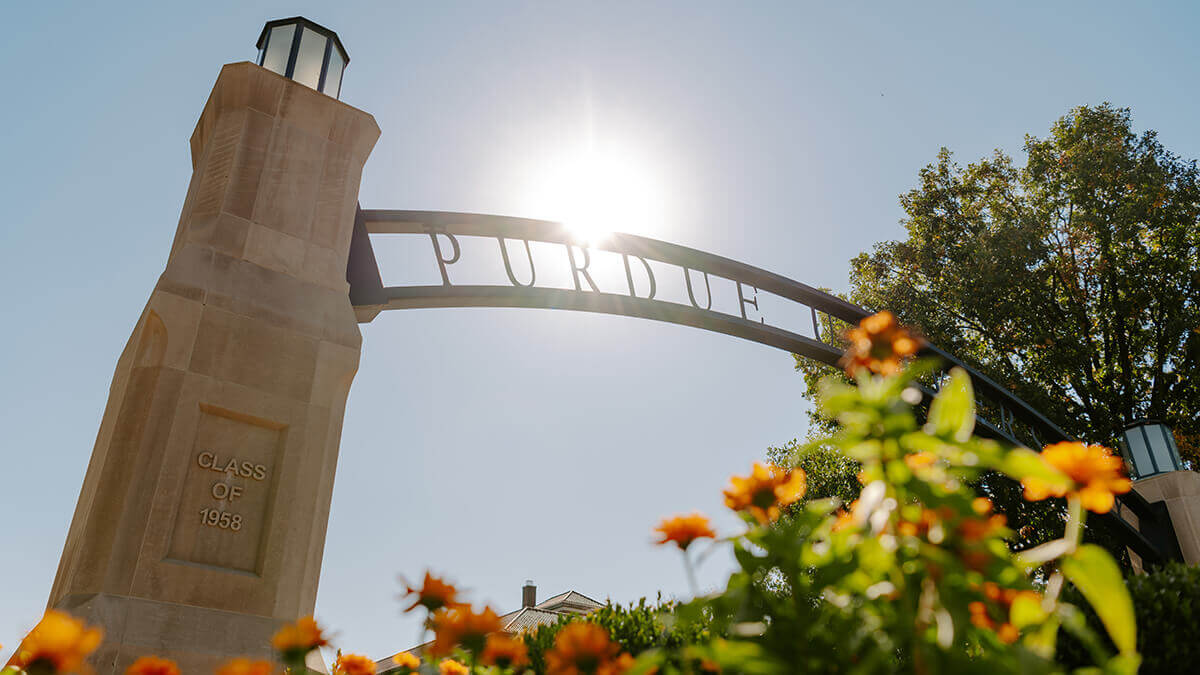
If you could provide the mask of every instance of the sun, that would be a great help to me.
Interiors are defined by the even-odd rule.
[[[527,198],[527,212],[541,218],[562,222],[569,230],[586,243],[599,243],[614,231],[642,234],[654,232],[661,228],[664,214],[662,186],[650,163],[633,151],[615,146],[592,143],[541,163],[534,172]]]

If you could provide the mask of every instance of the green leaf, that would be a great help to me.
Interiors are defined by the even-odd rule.
[[[1112,641],[1123,655],[1136,655],[1136,624],[1133,604],[1117,564],[1102,547],[1092,544],[1086,544],[1079,547],[1073,554],[1062,561],[1062,572],[1075,586],[1089,603],[1104,625]]]
[[[964,442],[970,439],[975,424],[975,405],[970,377],[960,368],[955,368],[950,371],[949,379],[931,403],[926,429],[932,434],[960,442]]]
[[[1023,629],[1028,626],[1040,623],[1047,619],[1048,614],[1042,607],[1040,598],[1026,594],[1020,594],[1013,602],[1010,609],[1010,622],[1019,629]]]
[[[1141,663],[1141,657],[1134,652],[1133,654],[1120,654],[1115,656],[1106,663],[1104,668],[1104,672],[1114,675],[1136,675]]]

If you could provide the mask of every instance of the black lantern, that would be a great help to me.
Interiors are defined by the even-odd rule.
[[[257,64],[261,66],[335,98],[339,96],[343,72],[350,59],[336,33],[301,16],[270,21],[265,24],[256,45],[259,51]]]
[[[1127,427],[1124,431],[1121,441],[1122,451],[1126,459],[1132,466],[1132,478],[1137,479],[1174,471],[1178,471],[1184,468],[1171,430],[1165,425],[1155,421],[1141,420]]]

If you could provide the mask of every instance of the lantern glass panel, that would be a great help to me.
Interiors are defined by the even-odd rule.
[[[317,90],[323,63],[327,38],[308,28],[303,28],[299,51],[297,57],[292,78],[296,81]]]
[[[1160,472],[1172,471],[1180,469],[1177,463],[1173,437],[1169,429],[1162,424],[1154,424],[1145,426],[1146,433],[1150,440],[1150,445],[1154,460]]]
[[[1126,430],[1125,435],[1126,446],[1132,462],[1134,472],[1138,477],[1155,473],[1154,466],[1146,440],[1140,427],[1134,427]]]
[[[342,58],[339,50],[335,47],[330,50],[330,60],[327,71],[323,93],[336,98],[339,94],[341,80],[345,64]]]
[[[286,69],[296,28],[294,23],[273,27],[269,35],[261,65],[265,68],[282,75],[286,74]]]

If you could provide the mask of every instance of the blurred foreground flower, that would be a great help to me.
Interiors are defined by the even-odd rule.
[[[42,619],[25,638],[14,653],[8,664],[25,671],[44,670],[61,675],[76,672],[84,665],[84,661],[100,644],[103,638],[103,631],[99,628],[89,628],[83,622],[57,610],[48,610]]]
[[[500,631],[502,627],[499,617],[489,606],[478,612],[467,606],[460,606],[441,610],[432,616],[432,622],[435,633],[435,639],[428,649],[430,654],[441,656],[449,654],[455,646],[460,645],[476,654],[482,650],[488,634]]]
[[[724,491],[725,503],[731,509],[750,513],[761,524],[768,524],[778,518],[782,507],[786,507],[802,498],[806,489],[806,475],[802,469],[787,470],[774,465],[767,466],[757,462],[753,466],[751,475],[747,477],[732,476],[730,487]]]
[[[133,662],[125,671],[125,675],[180,675],[180,671],[176,663],[171,660],[152,656],[142,656]]]
[[[502,668],[516,668],[528,664],[527,648],[523,640],[499,633],[488,634],[480,660],[485,665],[492,665]]]
[[[861,320],[859,326],[846,332],[845,338],[850,343],[840,362],[849,376],[854,377],[859,369],[865,369],[877,374],[888,376],[898,373],[902,365],[902,360],[915,355],[922,345],[921,339],[915,336],[906,328],[900,325],[893,314],[885,310]]]
[[[314,649],[328,644],[322,630],[312,616],[299,618],[294,624],[287,624],[277,632],[272,639],[272,645],[281,655],[284,662],[292,665],[298,661],[302,663],[306,654]]]
[[[439,664],[439,671],[440,675],[468,675],[469,671],[466,666],[459,662],[451,659],[444,659]]]
[[[376,669],[374,661],[366,656],[355,654],[339,654],[333,666],[333,671],[334,675],[375,675]]]
[[[546,653],[547,675],[618,675],[632,666],[632,657],[626,653],[621,653],[621,645],[611,641],[608,631],[596,624],[585,622],[577,622],[566,625],[556,636],[553,648]]]
[[[1112,509],[1115,501],[1115,494],[1128,492],[1131,488],[1131,481],[1123,475],[1124,462],[1107,447],[1076,442],[1059,442],[1046,447],[1041,454],[1043,461],[1069,477],[1074,485],[1070,487],[1052,485],[1035,476],[1028,476],[1022,480],[1025,498],[1032,501],[1077,494],[1084,508],[1097,513],[1106,513]]]
[[[253,661],[244,657],[238,657],[224,664],[216,671],[216,675],[271,675],[273,668],[272,664],[267,661]]]
[[[685,550],[698,538],[716,538],[716,532],[712,529],[709,519],[700,513],[693,513],[689,515],[681,515],[665,519],[656,527],[654,531],[661,534],[661,539],[656,543],[661,544],[675,543],[681,550]]]
[[[418,607],[423,607],[430,612],[434,612],[445,607],[454,607],[457,603],[457,588],[443,579],[433,576],[427,571],[424,576],[422,584],[419,588],[413,587],[404,582],[406,588],[405,597],[414,596],[413,604],[408,607],[403,611],[410,611]]]
[[[1019,630],[1011,619],[1013,605],[1022,602],[1029,603],[1036,607],[1041,605],[1042,597],[1034,591],[1003,588],[993,582],[985,582],[982,590],[987,601],[973,601],[968,606],[972,625],[995,632],[998,639],[1007,644],[1013,644],[1019,637]],[[994,618],[997,613],[999,618]]]
[[[393,656],[393,661],[398,670],[399,675],[406,675],[409,673],[418,671],[420,664],[420,659],[409,652],[402,652]]]

